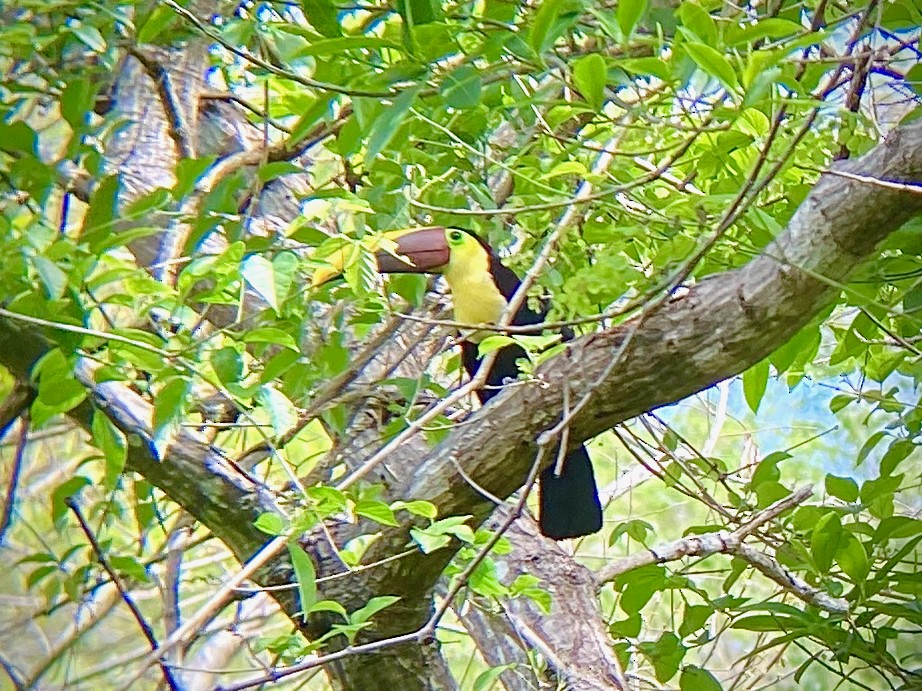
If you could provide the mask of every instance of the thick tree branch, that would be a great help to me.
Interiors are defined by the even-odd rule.
[[[537,371],[540,383],[510,388],[454,432],[394,488],[395,495],[433,501],[444,515],[469,514],[481,521],[493,507],[455,468],[457,463],[464,474],[496,496],[505,497],[519,488],[536,453],[539,434],[559,423],[565,387],[577,398],[590,394],[592,402],[570,421],[570,444],[582,442],[637,414],[677,401],[747,369],[781,345],[831,303],[851,271],[872,254],[877,244],[922,208],[920,195],[833,175],[824,175],[793,217],[784,233],[747,266],[707,278],[683,295],[623,325],[579,339]],[[864,157],[836,166],[836,170],[906,184],[922,178],[922,122],[900,128]],[[364,581],[364,589],[387,588],[409,595],[430,588],[451,555],[445,550],[429,557],[413,556],[375,573],[375,582]],[[370,550],[366,558],[377,559],[405,540],[405,527],[389,533]],[[616,368],[600,380],[628,333],[633,337]],[[346,597],[356,585],[347,577],[330,597]]]

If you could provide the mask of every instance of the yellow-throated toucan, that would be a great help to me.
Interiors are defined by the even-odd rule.
[[[378,270],[384,273],[404,272],[437,273],[444,277],[452,293],[455,320],[467,324],[485,324],[498,322],[507,304],[521,283],[515,273],[503,265],[491,247],[471,232],[458,228],[430,227],[385,233],[385,237],[396,242],[393,252],[377,252]],[[555,539],[572,538],[597,532],[602,527],[602,512],[591,463],[585,447],[581,445],[566,454],[561,474],[556,476],[552,465],[540,474],[539,495],[539,524],[542,534]],[[484,387],[477,392],[482,403],[497,394],[505,381],[516,379],[519,373],[518,360],[527,355],[518,344],[509,344],[499,350]],[[465,336],[461,344],[463,366],[471,377],[476,373],[481,361],[477,345],[487,334],[478,332]],[[536,312],[523,302],[512,319],[512,325],[530,325],[544,321],[547,307]],[[318,269],[312,281],[316,286],[337,275],[343,266],[334,259],[329,260],[334,269]]]

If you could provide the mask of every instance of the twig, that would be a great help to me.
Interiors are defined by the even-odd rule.
[[[181,525],[166,538],[166,557],[164,561],[164,571],[162,588],[163,596],[163,614],[165,635],[170,636],[181,624],[180,587],[183,552],[186,540],[187,526]],[[170,664],[181,663],[183,650],[179,652],[174,659],[168,659]]]
[[[802,600],[834,613],[847,613],[850,605],[843,599],[830,596],[822,591],[810,586],[798,577],[788,572],[770,557],[742,543],[745,538],[784,512],[804,502],[812,493],[812,487],[806,486],[754,515],[752,519],[731,532],[723,531],[710,532],[681,539],[611,562],[598,572],[597,577],[600,583],[609,582],[619,575],[646,565],[658,564],[690,557],[703,557],[718,553],[727,553],[745,560],[762,573]]]
[[[454,599],[483,560],[496,545],[519,515],[524,507],[531,489],[534,484],[546,453],[547,446],[543,445],[538,450],[520,499],[504,521],[461,573],[457,576],[453,585],[445,595],[442,602],[426,623],[415,631],[357,646],[353,645],[336,652],[306,660],[295,665],[270,671],[268,674],[232,685],[216,687],[215,691],[241,691],[268,683],[333,662],[348,656],[371,653],[386,648],[406,643],[426,644],[433,639],[437,625],[450,608]]]
[[[337,399],[344,389],[358,377],[364,369],[378,354],[383,345],[392,341],[401,321],[395,318],[383,326],[371,341],[366,344],[361,351],[352,357],[346,369],[325,383],[322,389],[313,396],[309,407],[298,415],[298,423],[280,437],[276,442],[276,447],[283,447],[298,435],[308,423],[315,418],[328,404]],[[236,462],[242,467],[249,468],[270,455],[272,450],[269,444],[264,441],[256,444],[245,451]]]
[[[320,583],[327,582],[348,576],[352,576],[363,571],[369,570],[385,564],[393,562],[417,553],[418,549],[414,547],[378,560],[364,564],[359,564],[347,570],[316,578],[316,583]],[[296,590],[300,584],[296,582],[283,584],[267,586],[239,587],[235,588],[235,592],[244,593],[252,593],[273,592],[289,590]]]
[[[2,516],[0,516],[0,546],[2,544],[8,529],[12,522],[12,517],[14,510],[18,485],[28,440],[29,428],[29,416],[27,410],[21,414],[19,435],[7,487]],[[0,433],[1,438],[7,429],[2,429]]]
[[[204,91],[199,96],[200,100],[215,101],[227,101],[235,103],[239,105],[257,116],[262,120],[266,120],[274,128],[290,135],[291,129],[280,122],[268,116],[268,113],[251,103],[246,99],[239,95],[232,92],[214,92]]]
[[[186,120],[182,105],[176,97],[170,73],[158,59],[150,57],[137,47],[130,47],[127,52],[132,56],[137,59],[156,86],[164,111],[168,125],[168,132],[171,138],[175,142],[179,156],[184,159],[195,158],[195,151],[192,140],[190,127]]]
[[[120,578],[110,565],[93,532],[86,520],[74,497],[66,497],[65,502],[66,506],[73,512],[99,563],[107,573],[138,624],[143,634],[150,644],[152,650],[157,651],[157,641],[150,626],[122,583]],[[165,682],[172,691],[181,691],[169,667],[163,662],[158,660]]]
[[[29,689],[40,688],[39,681],[80,639],[104,620],[120,602],[117,588],[110,582],[100,586],[81,602],[75,615],[68,624],[68,630],[62,632],[54,642],[43,659],[29,671],[24,686]]]
[[[171,634],[145,658],[139,673],[128,682],[124,689],[132,688],[148,666],[155,663],[162,664],[161,659],[169,651],[177,645],[183,642],[218,611],[234,598],[235,591],[242,582],[267,563],[287,546],[287,538],[281,536],[272,539],[237,572],[225,582],[217,592],[192,616],[181,626]]]
[[[826,174],[888,189],[915,194],[922,194],[922,185],[917,184],[892,181],[830,168],[824,169],[798,165],[798,168],[821,174]]]
[[[296,73],[281,68],[231,43],[218,33],[214,31],[190,11],[171,0],[160,0],[161,3],[169,7],[175,12],[192,24],[204,34],[235,55],[267,71],[276,76],[287,79],[308,87],[330,92],[354,96],[361,96],[373,98],[391,98],[401,95],[399,91],[390,90],[386,91],[373,91],[358,89],[352,89],[335,84],[320,81],[304,77]]]
[[[90,329],[76,325],[52,321],[0,308],[0,317],[5,317],[14,320],[83,335],[126,344],[151,352],[167,359],[173,359],[175,354],[140,341],[117,334]]]

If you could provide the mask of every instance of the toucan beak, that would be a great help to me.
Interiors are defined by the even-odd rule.
[[[380,273],[422,273],[431,272],[436,273],[450,261],[450,249],[447,242],[444,227],[437,226],[418,229],[407,229],[385,233],[385,237],[396,242],[396,246],[392,252],[381,250],[375,254]]]
[[[449,262],[450,250],[447,242],[444,227],[413,228],[389,231],[381,235],[382,240],[375,246],[378,269],[380,273],[436,273]],[[315,270],[311,280],[312,286],[318,286],[329,281],[341,274],[347,262],[347,250],[342,249],[323,259],[330,266]],[[392,247],[384,247],[390,243],[394,243]]]

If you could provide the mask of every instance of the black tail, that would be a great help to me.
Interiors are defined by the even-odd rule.
[[[567,454],[560,477],[555,477],[553,464],[541,472],[539,491],[539,526],[542,534],[553,539],[560,539],[578,537],[594,533],[602,528],[602,508],[599,499],[592,465],[585,447],[582,445]]]

